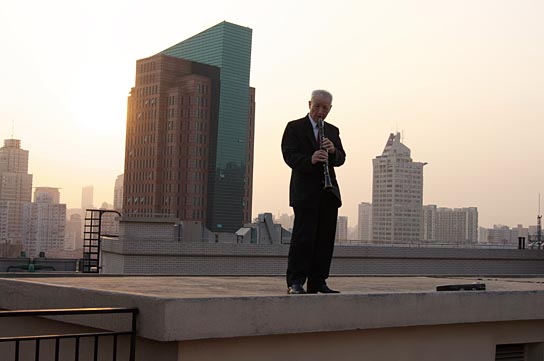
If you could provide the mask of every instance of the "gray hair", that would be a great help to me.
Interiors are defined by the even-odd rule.
[[[329,99],[332,104],[333,97],[331,93],[329,91],[321,89],[317,89],[319,90],[313,90],[311,94],[311,100],[313,100],[315,96],[316,97],[324,97]]]

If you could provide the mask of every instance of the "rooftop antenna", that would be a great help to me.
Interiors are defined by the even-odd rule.
[[[542,236],[542,232],[541,221],[542,217],[540,207],[540,192],[539,195],[539,209],[537,219],[537,241],[541,246],[543,241]]]
[[[14,120],[12,120],[12,126],[11,139],[14,139]]]
[[[539,203],[538,208],[537,223],[536,234],[534,235],[529,235],[529,243],[532,249],[533,248],[539,248],[544,247],[544,241],[542,233],[542,226],[541,222],[542,218],[541,211],[541,201],[540,192],[539,194]]]

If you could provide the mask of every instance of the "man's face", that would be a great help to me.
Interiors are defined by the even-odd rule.
[[[328,114],[332,106],[331,101],[328,97],[322,96],[314,96],[309,102],[309,111],[310,115],[315,122],[317,119],[321,118],[324,120]]]

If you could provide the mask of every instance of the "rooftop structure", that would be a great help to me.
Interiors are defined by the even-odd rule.
[[[532,278],[374,277],[332,277],[329,283],[344,292],[336,295],[286,295],[283,277],[102,277],[0,278],[0,309],[18,309],[92,307],[134,307],[139,310],[136,360],[158,359],[162,361],[251,360],[282,360],[287,353],[290,359],[326,361],[332,358],[350,361],[362,359],[420,361],[492,360],[513,345],[523,360],[542,360],[544,335],[541,331],[544,326],[544,278]],[[90,326],[114,331],[120,327],[118,318],[106,317],[94,321],[72,316],[67,323],[34,319],[18,320],[0,319],[0,337],[10,335],[19,330],[37,332],[39,327],[76,330]],[[472,284],[485,284],[486,291],[463,291],[437,292],[437,286],[449,284]],[[0,351],[8,357],[14,350],[1,343]]]

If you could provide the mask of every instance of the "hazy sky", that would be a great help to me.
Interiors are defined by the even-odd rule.
[[[347,155],[346,164],[337,171],[345,203],[339,214],[348,216],[350,227],[357,223],[357,205],[372,198],[372,159],[381,153],[390,132],[401,131],[415,161],[428,163],[424,169],[424,203],[448,207],[478,206],[481,226],[535,224],[538,211],[538,192],[544,192],[543,142],[544,114],[544,0],[425,0],[281,1],[269,2],[247,1],[121,1],[34,0],[2,2],[0,16],[0,141],[14,135],[30,153],[30,171],[34,176],[33,186],[61,187],[61,201],[72,207],[80,207],[82,185],[95,185],[95,205],[113,201],[114,178],[123,172],[127,96],[134,83],[135,63],[224,20],[253,28],[251,83],[256,89],[256,132],[253,216],[265,211],[292,213],[288,205],[289,168],[282,161],[279,143],[286,122],[306,115],[309,94],[313,88],[328,88],[335,96],[328,120],[339,127]]]

